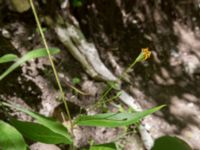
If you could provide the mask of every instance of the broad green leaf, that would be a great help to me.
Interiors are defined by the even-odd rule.
[[[192,149],[186,142],[181,139],[177,137],[167,136],[163,136],[157,139],[156,140],[152,149],[150,150],[192,150]]]
[[[108,113],[93,115],[81,115],[75,120],[75,124],[82,126],[95,126],[112,127],[127,126],[137,122],[139,121],[146,116],[151,114],[159,110],[165,106],[166,105],[162,105],[162,106],[155,107],[141,112],[129,113],[128,112],[122,113]]]
[[[66,139],[66,137],[60,134],[58,134],[54,132],[48,128],[40,124],[36,123],[20,121],[16,120],[12,120],[11,123],[21,134],[27,138],[28,138],[34,141],[37,141],[49,144],[58,144],[62,143],[69,144],[68,139]]]
[[[12,61],[16,61],[18,58],[18,56],[13,54],[7,54],[1,57],[0,58],[0,64],[3,63],[11,62]]]
[[[2,150],[26,150],[26,144],[21,134],[12,126],[5,122],[0,120],[0,148],[2,148]]]
[[[106,144],[92,145],[89,150],[116,150],[117,149],[115,144],[113,143],[108,143]]]
[[[41,48],[39,49],[33,50],[27,53],[20,58],[12,65],[2,74],[0,76],[0,80],[1,80],[9,74],[18,67],[27,61],[28,61],[35,58],[44,57],[48,56],[48,55],[45,48]],[[51,48],[49,49],[50,51],[51,56],[52,54],[56,54],[60,52],[60,50],[56,48]]]
[[[3,103],[3,105],[13,108],[14,108],[27,114],[34,118],[38,123],[46,127],[51,130],[55,133],[62,135],[64,138],[65,136],[66,143],[71,144],[72,144],[72,139],[68,132],[67,128],[65,127],[59,122],[51,118],[47,117],[44,116],[31,111],[20,107],[15,105],[12,105],[7,103]]]

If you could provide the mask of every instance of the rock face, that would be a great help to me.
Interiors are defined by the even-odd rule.
[[[47,144],[36,142],[38,143],[35,143],[30,146],[30,150],[62,150],[60,148],[55,145],[51,144]]]

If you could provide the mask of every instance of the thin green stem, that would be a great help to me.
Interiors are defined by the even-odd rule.
[[[99,106],[103,104],[101,103],[107,103],[112,101],[118,98],[121,94],[121,92],[118,92],[117,94],[112,97],[108,99],[103,101],[104,102],[100,101],[96,103],[98,104],[94,105],[94,107],[99,107]]]
[[[128,73],[131,68],[133,68],[134,65],[138,62],[136,58],[125,70],[121,75],[117,77],[117,82],[119,82],[124,76],[124,75]],[[102,101],[109,93],[113,88],[114,87],[109,85],[109,87],[100,98],[99,101]]]
[[[137,60],[136,60],[132,62],[125,70],[117,79],[118,81],[122,79],[124,76],[124,75],[128,73],[130,69],[134,67],[134,66],[137,62]]]
[[[105,89],[102,95],[99,100],[100,101],[102,101],[109,93],[112,89],[113,88],[110,84],[106,90]]]
[[[60,91],[62,95],[61,94],[63,102],[64,103],[68,118],[69,118],[71,129],[72,127],[72,122],[70,113],[68,105],[65,99],[65,95],[63,91],[63,89],[60,82],[57,71],[56,71],[54,63],[50,53],[48,45],[46,39],[42,30],[41,24],[38,17],[35,7],[33,3],[33,0],[29,0],[31,6],[35,19],[36,22],[41,36],[45,47],[48,54],[49,59],[52,67],[55,78]]]

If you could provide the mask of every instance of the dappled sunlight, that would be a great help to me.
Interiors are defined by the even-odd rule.
[[[180,135],[182,131],[187,132],[187,127],[191,125],[195,127],[199,124],[197,116],[200,112],[200,103],[199,99],[200,95],[200,82],[199,77],[200,57],[199,17],[199,5],[197,1],[175,1],[154,1],[154,2],[145,0],[141,1],[132,1],[131,3],[119,0],[116,1],[116,6],[105,10],[104,5],[108,5],[111,2],[103,4],[94,1],[93,4],[97,6],[98,15],[104,15],[115,18],[115,25],[109,32],[105,32],[104,36],[99,36],[96,31],[96,27],[91,27],[92,34],[89,37],[94,39],[96,44],[99,49],[102,58],[106,60],[106,51],[109,51],[113,56],[118,58],[116,62],[121,65],[117,67],[125,68],[130,62],[132,58],[137,56],[141,47],[149,47],[152,51],[152,57],[146,62],[135,66],[134,71],[130,73],[132,77],[131,81],[132,85],[130,91],[142,106],[148,107],[166,103],[168,107],[162,111],[163,113],[162,117],[155,116],[159,118],[156,122],[161,121],[161,125],[152,129],[152,134],[157,133],[162,132]],[[105,24],[104,18],[99,19],[98,21],[89,14],[87,14],[91,21],[103,23],[103,28],[107,29],[110,25]],[[108,49],[101,48],[102,43],[106,39]],[[87,28],[86,24],[80,24],[85,32]],[[182,119],[185,115],[186,118],[190,118],[194,121],[189,121]],[[161,129],[163,124],[163,127],[168,126],[167,130]],[[106,61],[107,66],[110,67],[109,61]],[[120,11],[117,13],[109,13],[109,11],[115,12]],[[193,140],[197,142],[197,139],[192,137]],[[194,141],[193,144],[198,147]],[[113,35],[118,35],[117,38]],[[185,134],[180,136],[185,136]]]
[[[44,47],[40,34],[44,34],[43,40],[47,42],[49,46],[60,48],[60,54],[48,57],[56,64],[53,72],[47,58],[32,57],[25,62],[18,64],[18,68],[7,76],[0,83],[0,97],[3,101],[20,104],[46,116],[52,116],[61,122],[70,122],[71,128],[69,132],[78,148],[88,147],[93,145],[120,140],[129,141],[128,145],[121,143],[126,147],[131,147],[129,136],[137,135],[142,145],[149,150],[153,143],[154,139],[164,135],[171,135],[179,137],[189,143],[195,150],[200,149],[199,141],[200,137],[200,17],[200,0],[180,0],[161,0],[157,1],[149,0],[135,0],[131,1],[117,0],[94,0],[52,1],[34,1],[42,27],[34,22],[34,16],[31,11],[20,10],[10,7],[10,3],[0,0],[0,12],[7,12],[0,14],[0,57],[8,53],[16,54],[20,59],[33,48]],[[132,115],[136,112],[163,105],[164,103],[167,106],[143,119],[139,118],[136,122],[132,122],[125,117],[119,118],[103,116],[110,113]],[[8,122],[7,113],[3,108],[0,112],[0,116],[3,121]],[[0,70],[2,74],[10,65],[10,64],[1,64]],[[57,145],[66,150],[68,146]],[[149,136],[151,140],[142,139]],[[104,127],[99,127],[99,122]],[[123,137],[117,137],[124,133]],[[66,117],[65,110],[69,116]],[[121,129],[122,125],[127,127]],[[150,144],[145,143],[150,140]]]

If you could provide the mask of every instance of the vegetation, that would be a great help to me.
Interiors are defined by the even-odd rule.
[[[150,136],[142,121],[146,117],[161,110],[165,110],[168,104],[163,103],[149,109],[143,110],[139,103],[134,100],[123,88],[123,84],[129,84],[133,81],[130,74],[137,65],[146,64],[152,53],[147,46],[140,48],[141,50],[129,65],[119,73],[114,75],[104,64],[101,60],[94,44],[89,42],[82,32],[76,20],[69,10],[64,11],[60,14],[58,10],[49,10],[41,12],[35,8],[40,8],[43,4],[47,6],[53,6],[46,4],[49,2],[44,2],[29,0],[23,0],[25,3],[21,3],[17,0],[10,0],[10,4],[17,13],[29,13],[34,16],[36,29],[35,34],[38,34],[39,41],[43,44],[42,48],[38,48],[27,52],[20,57],[15,53],[8,52],[0,57],[0,63],[5,69],[0,75],[0,82],[5,81],[10,75],[10,77],[19,69],[34,60],[38,60],[42,58],[47,58],[51,66],[51,71],[45,64],[42,70],[46,80],[50,80],[50,85],[53,87],[55,83],[58,92],[57,97],[57,101],[63,105],[64,109],[60,112],[62,119],[42,114],[35,108],[27,108],[4,97],[0,97],[0,113],[3,117],[0,116],[0,133],[4,136],[0,136],[0,150],[28,150],[31,142],[39,142],[49,144],[56,144],[62,149],[67,149],[112,150],[116,150],[124,149],[123,140],[131,136],[140,135],[140,140],[144,148],[148,150],[162,150],[166,149],[187,150],[191,149],[187,143],[177,137],[169,136],[164,136],[155,140]],[[64,52],[59,48],[50,48],[48,42],[48,30],[53,30],[62,44],[68,49],[73,56],[82,66],[84,70],[92,80],[99,82],[104,82],[105,86],[96,101],[88,107],[81,106],[78,114],[74,116],[69,103],[73,102],[73,96],[79,98],[81,95],[87,99],[88,93],[79,89],[83,78],[77,73],[71,77],[71,81],[67,81],[65,88],[62,84],[66,81],[63,81],[60,72],[64,70],[64,72],[69,71],[62,68],[62,59],[60,56]],[[85,146],[78,146],[76,139],[77,135],[75,130],[82,127],[94,128],[103,127],[110,129],[113,128],[123,132],[121,135],[117,135],[115,138],[103,143],[95,143],[92,138]],[[85,1],[81,0],[73,0],[71,1],[62,1],[62,7],[65,8],[71,7],[75,9],[82,7]],[[22,113],[32,118],[30,119],[21,119],[15,113]],[[71,91],[72,95],[70,98],[66,93],[68,87]],[[41,27],[43,23],[47,26],[45,28]],[[61,1],[51,3],[57,3],[61,4]],[[45,75],[45,69],[49,71]],[[51,15],[49,11],[54,11]],[[0,4],[5,2],[0,1]],[[32,13],[27,11],[32,10]]]

